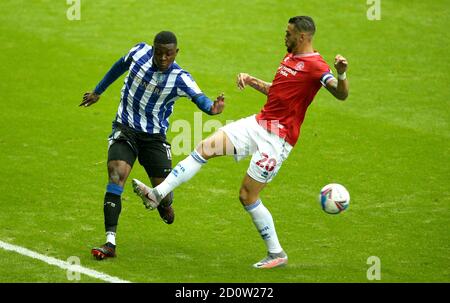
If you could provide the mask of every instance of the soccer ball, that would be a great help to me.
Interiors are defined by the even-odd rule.
[[[350,199],[350,195],[346,188],[339,184],[333,183],[325,186],[321,189],[319,197],[319,201],[323,210],[327,213],[332,214],[338,214],[345,210],[349,207]]]

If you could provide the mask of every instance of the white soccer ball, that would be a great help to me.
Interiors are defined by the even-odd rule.
[[[325,186],[321,189],[319,197],[319,201],[323,210],[327,213],[332,214],[338,214],[343,211],[349,207],[350,199],[350,195],[346,188],[342,185],[334,183]]]

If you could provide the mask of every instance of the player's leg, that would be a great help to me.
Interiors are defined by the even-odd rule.
[[[122,207],[121,202],[121,197],[125,183],[131,171],[132,167],[130,164],[122,160],[112,160],[107,163],[108,173],[108,182],[104,199],[104,217],[105,229],[107,236],[107,241],[115,245],[115,236],[117,229],[118,222]],[[113,150],[122,145],[120,148],[125,147],[124,143],[117,143],[112,146]]]
[[[173,200],[174,195],[172,191],[162,199],[160,203],[157,208],[160,216],[163,221],[167,224],[171,224],[174,222],[175,216],[174,210],[172,206]],[[151,179],[151,183],[153,187],[155,187],[162,183],[165,179],[166,178],[162,178],[152,177]]]
[[[100,247],[93,248],[91,252],[97,259],[101,260],[108,257],[115,257],[116,235],[118,222],[121,211],[121,196],[125,182],[131,170],[131,166],[127,162],[119,160],[108,161],[107,167],[108,169],[109,182],[106,188],[106,192],[104,198],[104,221],[106,237],[106,243]]]
[[[135,191],[149,207],[147,208],[156,208],[159,204],[159,202],[181,184],[191,179],[210,158],[221,156],[234,154],[234,145],[225,133],[224,131],[220,130],[209,137],[201,141],[193,152],[183,160],[179,162],[163,182],[152,190],[136,179],[133,180],[133,184]]]
[[[163,137],[156,135],[139,141],[139,148],[140,152],[139,161],[145,169],[153,187],[155,187],[163,182],[167,176],[168,176],[172,169],[171,146]],[[167,224],[173,224],[175,217],[174,210],[172,206],[173,198],[173,193],[169,193],[160,203],[157,208],[161,219]],[[144,205],[146,205],[147,200],[143,198]],[[136,180],[132,183],[135,184]]]
[[[204,160],[208,160],[212,158],[227,155],[231,156],[235,154],[235,149],[234,145],[225,132],[219,129],[217,132],[205,139],[200,142],[197,146],[195,150]]]
[[[145,169],[153,187],[155,187],[163,182],[172,170],[172,166],[171,145],[167,142],[165,137],[159,134],[155,134],[150,136],[139,136],[139,140],[137,141],[140,153],[138,158],[140,163]],[[173,193],[170,193],[163,198],[157,207],[161,218],[166,224],[173,224],[175,216],[172,205],[173,199]],[[144,190],[150,189],[143,184],[143,183],[135,179],[132,182],[135,191],[141,198],[146,208],[150,209],[154,208],[146,197]]]
[[[267,183],[259,182],[255,180],[246,174],[241,186],[239,196],[240,201],[251,217],[254,224],[258,232],[264,241],[268,252],[267,257],[252,266],[259,268],[271,268],[287,264],[287,256],[284,252],[279,242],[274,223],[271,213],[263,204],[259,195],[261,191]]]
[[[115,257],[116,235],[118,222],[122,207],[121,202],[121,197],[125,183],[130,173],[136,158],[136,153],[130,139],[121,131],[115,129],[110,139],[110,143],[108,151],[108,160],[107,164],[108,176],[108,183],[106,187],[106,192],[104,198],[104,221],[106,236],[106,242],[103,246],[92,249],[91,253],[99,260],[109,257]]]
[[[220,130],[209,137],[201,141],[190,155],[176,165],[171,174],[166,179],[164,182],[156,187],[156,191],[159,197],[164,197],[171,192],[177,187],[183,183],[191,179],[209,159],[225,155],[234,155],[234,146],[227,136],[223,131]]]
[[[287,264],[287,256],[280,245],[271,213],[263,204],[259,195],[265,184],[269,183],[277,174],[282,164],[287,157],[292,147],[281,138],[275,134],[267,132],[265,129],[256,123],[250,125],[252,137],[254,137],[258,148],[253,154],[247,173],[242,183],[240,194],[240,200],[251,217],[257,229],[265,243],[268,252],[268,256],[253,266],[257,268],[271,268]]]

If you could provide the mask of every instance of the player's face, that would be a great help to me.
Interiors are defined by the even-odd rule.
[[[158,68],[159,71],[166,71],[174,61],[178,52],[178,50],[175,43],[167,44],[161,44],[155,43],[154,48],[154,62]]]
[[[290,54],[296,47],[298,42],[298,33],[295,29],[294,25],[292,24],[288,24],[288,26],[286,30],[285,39],[285,44],[287,48],[287,50]]]

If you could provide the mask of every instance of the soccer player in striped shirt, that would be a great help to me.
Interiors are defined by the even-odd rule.
[[[121,195],[126,181],[137,158],[146,171],[153,186],[160,184],[172,170],[170,145],[166,140],[166,135],[169,125],[168,119],[173,110],[174,102],[181,97],[186,97],[192,100],[198,108],[209,115],[215,115],[221,113],[224,107],[224,94],[219,95],[213,103],[201,90],[188,72],[182,69],[175,61],[178,52],[176,36],[172,32],[164,31],[156,34],[152,46],[145,43],[140,43],[133,48],[116,62],[92,92],[85,93],[80,106],[87,107],[97,102],[104,90],[124,73],[128,71],[121,92],[121,98],[117,113],[113,123],[113,129],[109,138],[108,159],[107,165],[109,181],[104,198],[104,219],[106,234],[106,243],[91,250],[92,255],[99,260],[116,256],[116,233],[121,207]],[[174,212],[172,206],[173,194],[169,192],[157,207],[162,220],[169,225],[174,222]]]
[[[166,195],[184,182],[188,181],[211,158],[225,155],[233,155],[238,160],[249,155],[253,155],[240,189],[240,200],[266,245],[268,255],[253,266],[257,268],[271,268],[287,264],[288,258],[279,242],[271,214],[261,201],[260,192],[275,176],[299,138],[301,125],[308,107],[322,85],[334,96],[341,101],[348,97],[348,80],[346,79],[347,59],[337,54],[334,65],[338,73],[337,80],[333,75],[328,65],[313,47],[312,41],[316,26],[310,16],[298,16],[290,19],[286,30],[285,43],[288,52],[283,59],[271,84],[244,73],[238,74],[237,85],[241,89],[248,85],[267,96],[267,101],[260,113],[228,124],[200,143],[192,154],[178,164],[164,182],[152,189],[135,179],[131,182],[136,191],[148,208],[155,208]]]

